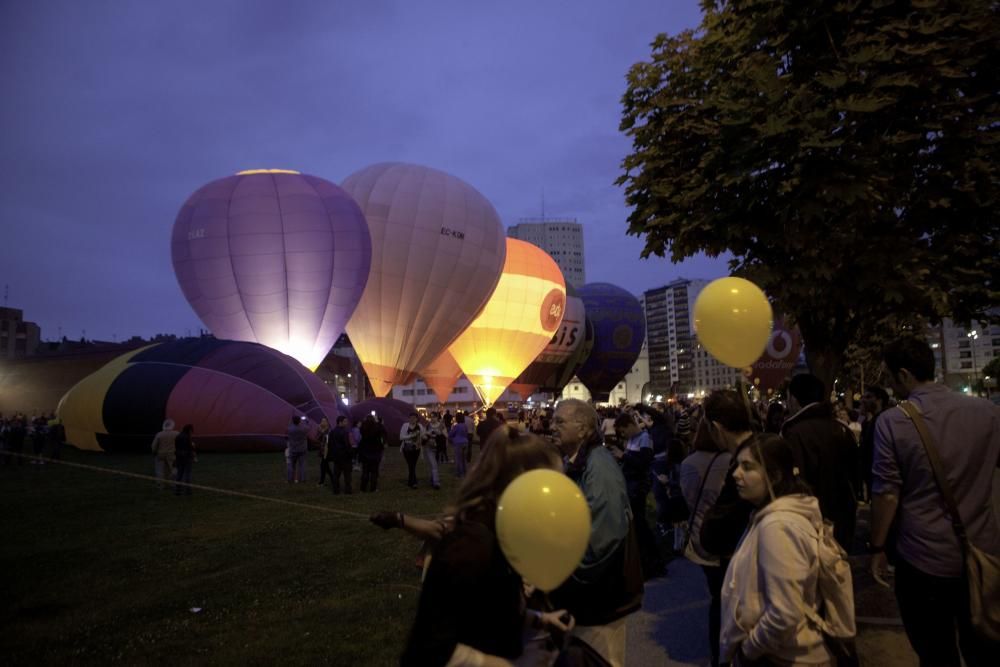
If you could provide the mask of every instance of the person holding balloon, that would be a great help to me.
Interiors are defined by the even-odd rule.
[[[479,461],[462,484],[454,505],[447,511],[454,521],[434,548],[419,599],[417,613],[400,664],[405,666],[550,664],[556,655],[542,656],[525,648],[544,651],[544,645],[525,645],[525,637],[538,630],[551,630],[558,634],[570,633],[575,622],[563,610],[544,612],[527,609],[522,573],[532,576],[531,584],[543,590],[556,586],[576,567],[590,531],[586,506],[572,483],[559,472],[562,463],[557,450],[540,438],[508,428],[497,429]],[[574,528],[569,535],[559,535],[539,521],[539,504],[547,503],[552,515]],[[559,542],[539,543],[554,536]]]

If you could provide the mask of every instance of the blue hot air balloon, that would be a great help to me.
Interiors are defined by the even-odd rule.
[[[608,283],[593,283],[582,286],[578,293],[585,306],[587,320],[594,326],[594,346],[588,358],[577,371],[577,376],[588,389],[596,401],[607,401],[610,392],[629,372],[637,359],[645,338],[645,322],[643,309],[637,298],[624,289]]]

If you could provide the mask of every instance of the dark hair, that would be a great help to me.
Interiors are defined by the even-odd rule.
[[[419,414],[416,412],[412,412],[407,416],[412,417],[418,417],[419,419]]]
[[[698,421],[691,448],[692,451],[720,452],[725,450],[719,446],[719,443],[711,436],[711,432],[709,428],[709,420],[703,418]]]
[[[735,390],[714,390],[705,398],[703,406],[705,418],[720,424],[727,430],[734,433],[746,432],[751,430],[750,417],[743,399]]]
[[[904,368],[910,372],[918,382],[932,381],[934,377],[935,361],[933,352],[926,340],[912,337],[905,337],[888,343],[883,350],[883,360],[891,373],[895,376]]]
[[[853,408],[848,410],[848,414],[850,421],[854,422],[858,421],[860,414],[858,410]]]
[[[623,427],[636,424],[635,420],[630,414],[626,413],[622,413],[615,418],[614,422],[614,426],[616,430]]]
[[[871,394],[881,402],[883,410],[884,409],[889,407],[889,396],[886,390],[879,386],[871,385],[866,388],[865,392]]]
[[[297,425],[301,422],[301,417],[298,415],[294,415],[292,418],[292,423],[293,425]]]
[[[788,442],[778,435],[766,433],[753,435],[737,448],[733,458],[737,458],[742,450],[748,449],[753,459],[761,466],[766,482],[769,481],[770,489],[775,498],[795,494],[812,495],[812,491],[798,473],[794,453]],[[764,504],[770,501],[770,494]]]
[[[336,418],[336,422],[335,422],[339,427],[339,425],[347,420],[347,417],[341,415]]]
[[[765,422],[765,432],[779,434],[786,415],[786,407],[780,402],[776,401],[771,403],[768,407]]]
[[[826,390],[824,382],[814,375],[807,373],[792,376],[789,386],[789,392],[798,402],[802,406],[814,403],[823,403],[826,395]]]
[[[182,429],[182,433],[184,433],[189,435],[193,433],[193,425],[191,424],[185,424]]]

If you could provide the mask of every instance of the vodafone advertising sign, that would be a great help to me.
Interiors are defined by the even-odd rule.
[[[801,350],[801,337],[797,327],[789,327],[784,317],[776,320],[763,355],[752,366],[744,371],[750,381],[761,390],[772,389],[777,389],[789,375],[796,364]]]

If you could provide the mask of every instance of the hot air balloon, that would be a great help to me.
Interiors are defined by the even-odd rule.
[[[71,388],[59,403],[58,413],[66,428],[68,441],[82,449],[149,452],[150,443],[167,417],[179,425],[195,424],[197,445],[201,451],[277,451],[285,447],[286,430],[292,416],[300,415],[317,424],[325,416],[333,423],[337,415],[345,411],[319,378],[292,358],[263,345],[198,337],[153,345],[121,355]]]
[[[506,257],[502,274],[496,289],[475,321],[450,345],[449,350],[486,405],[491,406],[505,389],[548,344],[560,325],[564,316],[566,297],[565,281],[559,267],[551,257],[538,247],[524,241],[508,238]]]
[[[376,395],[386,396],[393,385],[409,383],[420,369],[427,368],[474,319],[496,287],[504,261],[505,250],[504,231],[495,209],[482,194],[458,178],[428,167],[399,163],[381,163],[363,169],[344,180],[343,188],[353,196],[365,214],[372,236],[373,258],[368,285],[346,329]]]
[[[641,304],[632,294],[621,288],[607,283],[591,283],[580,288],[579,293],[586,310],[587,318],[594,326],[594,347],[588,358],[577,371],[577,376],[591,393],[595,401],[607,401],[610,392],[631,369],[638,357],[645,338],[645,318]]]
[[[432,389],[441,404],[446,402],[462,372],[457,362],[448,350],[444,350],[434,361],[420,372],[425,384]]]
[[[318,366],[342,332],[366,285],[371,261],[371,238],[362,212],[350,196],[334,184],[317,177],[286,170],[251,170],[214,181],[197,190],[183,205],[173,226],[172,259],[178,283],[191,306],[217,338],[261,343],[293,357],[313,370]]]
[[[560,375],[560,371],[574,354],[584,343],[586,328],[585,308],[575,289],[567,283],[567,294],[566,309],[562,323],[546,347],[509,387],[513,390],[518,391],[523,401],[540,388],[544,387],[548,390],[554,390],[551,386]],[[559,391],[570,380],[571,376],[554,391]]]

